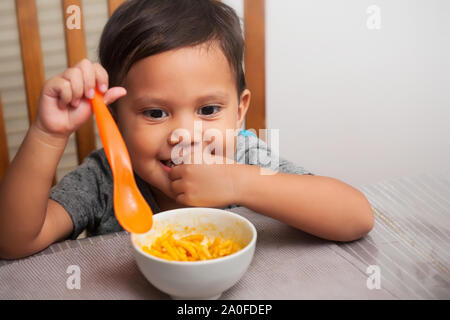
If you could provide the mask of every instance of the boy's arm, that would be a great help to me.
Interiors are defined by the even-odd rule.
[[[239,164],[186,164],[173,167],[169,172],[170,186],[174,198],[177,202],[185,205],[223,208],[232,204],[238,204],[288,224],[294,227],[322,238],[338,241],[351,241],[359,238],[366,234],[372,229],[374,221],[370,204],[360,191],[334,178],[301,174],[292,174],[276,172],[259,166]],[[276,174],[267,175],[269,171]]]
[[[57,165],[62,155],[70,135],[80,127],[93,113],[89,99],[94,97],[94,90],[96,86],[105,93],[104,98],[106,104],[111,103],[126,94],[126,89],[118,87],[108,89],[108,76],[105,70],[98,64],[92,64],[89,60],[84,59],[71,68],[47,81],[43,88],[35,121],[31,126],[18,152],[0,183],[0,258],[17,258],[37,252],[54,242],[68,236],[74,227],[68,212],[59,204],[49,198],[52,181],[56,171]]]
[[[68,236],[72,230],[73,226],[72,220],[63,207],[48,198],[57,165],[64,151],[67,141],[67,137],[57,137],[48,135],[33,124],[30,128],[22,144],[0,184],[0,258],[16,258],[28,255],[43,249],[52,243]]]
[[[364,195],[358,190],[345,183],[331,177],[278,173],[271,175],[261,175],[260,167],[248,165],[238,165],[232,170],[235,174],[236,203],[286,223],[296,228],[325,239],[337,241],[350,241],[358,239],[365,235],[372,229],[374,222],[373,214],[370,204]]]

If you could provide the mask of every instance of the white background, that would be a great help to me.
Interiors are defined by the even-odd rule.
[[[319,175],[335,177],[355,186],[359,186],[397,177],[417,175],[426,172],[450,172],[450,0],[400,0],[378,1],[352,0],[266,0],[266,86],[268,127],[280,129],[280,155]],[[366,11],[370,5],[377,5],[381,11],[381,30],[369,30],[366,23],[370,15]],[[234,7],[242,17],[242,0],[224,1]]]

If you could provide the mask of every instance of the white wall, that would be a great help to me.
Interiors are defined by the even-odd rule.
[[[320,175],[331,176],[357,186],[395,177],[415,175],[424,172],[450,172],[450,0],[388,0],[384,1],[346,0],[267,0],[267,118],[269,128],[280,128],[280,154]],[[366,25],[368,6],[374,4],[381,8],[381,30],[369,30]]]

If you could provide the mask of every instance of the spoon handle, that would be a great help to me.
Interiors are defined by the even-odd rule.
[[[114,175],[119,174],[118,170],[125,169],[124,171],[132,172],[132,166],[128,151],[122,136],[111,114],[104,103],[102,95],[97,90],[93,99],[91,100],[99,133],[104,149],[105,153]],[[124,172],[120,172],[120,174],[124,174]]]
[[[152,212],[150,208],[137,187],[128,151],[122,136],[111,114],[107,108],[103,100],[103,96],[96,90],[95,95],[91,102],[102,143],[113,174],[114,186],[114,209],[116,217],[119,222],[124,229],[130,232],[139,233],[147,232],[151,228],[152,222]]]

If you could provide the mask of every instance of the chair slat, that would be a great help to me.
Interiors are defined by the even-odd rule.
[[[0,181],[1,181],[6,170],[9,164],[9,159],[8,146],[7,141],[5,124],[3,114],[3,109],[1,97],[0,95]]]
[[[113,13],[125,0],[108,0],[108,11],[110,17]]]
[[[17,21],[20,41],[21,52],[23,71],[25,84],[28,112],[29,124],[33,123],[37,113],[39,99],[45,80],[42,53],[41,49],[39,28],[36,3],[35,0],[15,0]],[[53,179],[52,184],[56,185],[56,175]]]
[[[41,90],[44,84],[44,72],[38,21],[36,4],[35,0],[16,0],[16,13],[19,33],[25,85],[28,110],[29,123],[31,124],[34,120],[36,115]]]
[[[245,46],[245,70],[247,85],[252,94],[251,99],[251,106],[248,111],[246,117],[246,129],[255,129],[258,134],[260,129],[266,129],[266,105],[265,82],[265,0],[244,0],[244,24]],[[264,140],[266,137],[259,137]]]
[[[72,67],[87,56],[86,44],[85,37],[82,5],[80,0],[62,0],[62,6],[64,21],[65,38],[66,46],[66,51],[68,66]],[[96,149],[93,117],[91,117],[77,130],[76,134],[77,156],[79,165],[87,155]],[[66,24],[67,19],[75,13],[69,10],[69,12],[66,10],[73,5],[80,7],[80,23],[81,21],[80,29],[75,28],[69,29]]]

